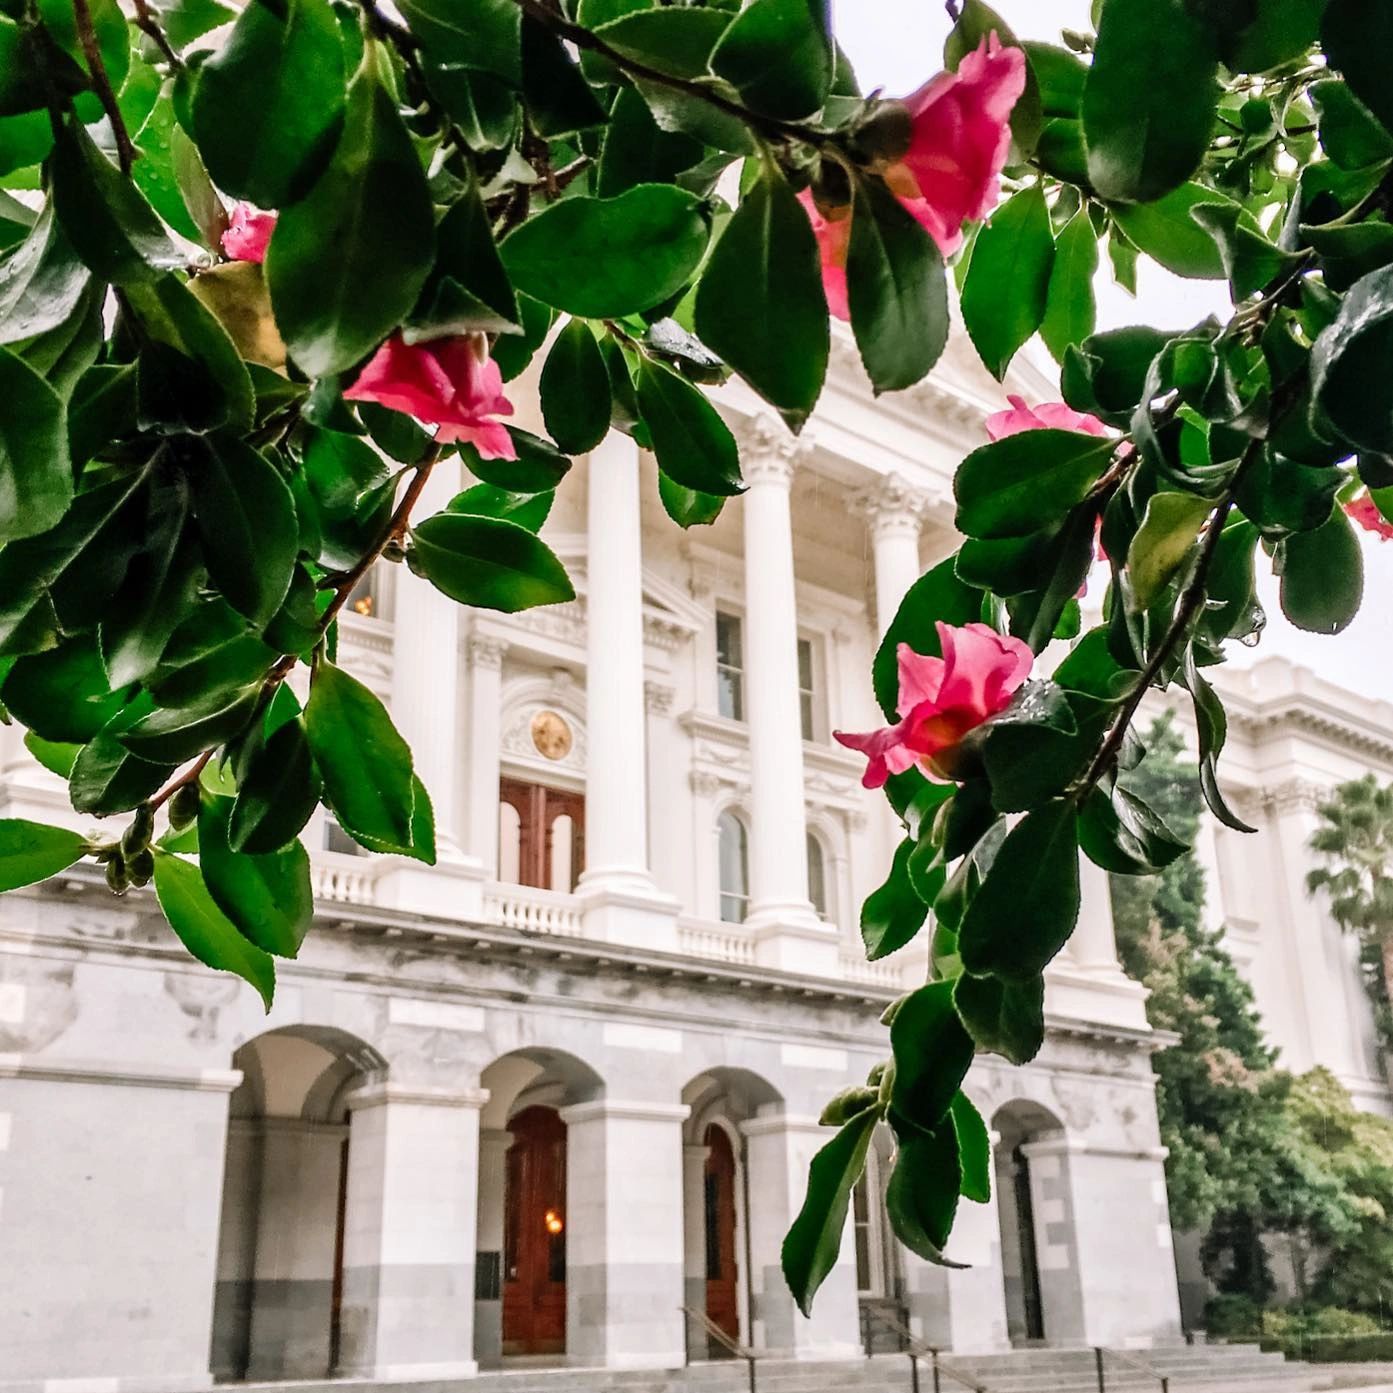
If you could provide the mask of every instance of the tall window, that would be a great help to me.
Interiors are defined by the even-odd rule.
[[[325,850],[339,854],[359,856],[367,854],[363,848],[345,832],[334,818],[326,816],[323,825],[323,846]]]
[[[820,918],[827,919],[829,915],[825,858],[822,843],[814,833],[808,831],[806,839],[806,848],[808,879],[808,897]]]
[[[801,732],[805,741],[816,740],[816,687],[813,642],[806,638],[798,638],[797,653],[799,684]]]
[[[745,825],[734,812],[727,810],[722,812],[718,820],[720,915],[722,922],[743,923],[747,915],[749,897],[748,880],[748,846]]]
[[[742,622],[738,616],[718,611],[716,615],[718,704],[719,715],[739,721],[744,719],[743,700],[743,655]]]

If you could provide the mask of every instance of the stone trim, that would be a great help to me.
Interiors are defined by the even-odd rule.
[[[49,1059],[38,1056],[4,1052],[0,1057],[0,1077],[76,1083],[180,1089],[200,1092],[231,1093],[241,1084],[243,1077],[241,1070],[184,1068],[156,1063],[134,1063],[130,1064],[90,1059]]]
[[[239,1117],[235,1116],[229,1119],[229,1130],[243,1135],[302,1135],[322,1137],[347,1138],[350,1130],[346,1124],[313,1122],[300,1117],[261,1116]]]
[[[488,1102],[490,1095],[487,1089],[462,1090],[440,1089],[384,1081],[369,1084],[349,1095],[345,1103],[350,1112],[373,1107],[395,1104],[408,1104],[480,1110]]]
[[[738,1131],[747,1138],[782,1133],[811,1133],[831,1136],[835,1129],[824,1127],[817,1118],[810,1115],[781,1114],[759,1115],[738,1124]]]
[[[567,1125],[602,1119],[657,1121],[680,1123],[686,1121],[692,1111],[688,1105],[658,1102],[613,1100],[602,1098],[571,1105],[560,1110],[559,1116]]]

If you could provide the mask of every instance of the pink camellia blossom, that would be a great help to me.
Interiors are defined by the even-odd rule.
[[[891,774],[900,774],[918,762],[934,775],[934,757],[957,746],[969,732],[1006,707],[1031,670],[1034,654],[1023,641],[1002,635],[987,625],[975,622],[958,628],[939,622],[936,628],[943,657],[923,656],[902,642],[897,649],[899,680],[898,723],[866,734],[833,733],[839,744],[866,754],[869,762],[862,783],[867,788],[881,787]]]
[[[1043,403],[1035,407],[1029,407],[1022,397],[1012,394],[1007,397],[1012,407],[987,417],[984,424],[989,439],[993,442],[1024,432],[1040,429],[1059,429],[1079,432],[1101,437],[1107,435],[1107,426],[1095,416],[1075,411],[1063,403]]]
[[[1360,527],[1374,533],[1382,540],[1393,538],[1393,524],[1386,519],[1367,490],[1351,501],[1343,505],[1345,513]]]
[[[1000,178],[1010,147],[1009,116],[1027,86],[1026,54],[1018,47],[1003,47],[993,30],[975,51],[964,56],[956,72],[942,72],[904,100],[912,118],[913,132],[908,151],[884,173],[887,182],[947,256],[959,250],[964,223],[984,220],[999,202]]]
[[[807,211],[818,245],[821,261],[823,283],[830,314],[843,321],[850,321],[846,266],[851,224],[851,211],[849,207],[836,210],[841,216],[828,218],[819,210],[810,190],[804,190],[798,196]]]
[[[375,402],[440,427],[434,438],[440,444],[467,441],[486,459],[517,459],[515,444],[504,425],[493,417],[511,415],[513,408],[503,393],[501,371],[487,353],[487,341],[481,333],[440,338],[413,345],[407,344],[398,331],[383,343],[344,395],[345,400]]]
[[[232,260],[260,263],[264,261],[268,244],[277,222],[277,213],[264,212],[245,202],[237,202],[232,209],[229,225],[221,238],[222,250]]]

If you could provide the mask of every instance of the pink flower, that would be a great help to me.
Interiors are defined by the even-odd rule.
[[[484,459],[516,459],[516,448],[504,425],[492,417],[511,415],[513,408],[503,393],[501,373],[496,363],[488,357],[486,340],[482,334],[465,334],[408,345],[397,332],[382,344],[344,395],[344,400],[373,402],[440,426],[435,438],[438,443],[470,442]]]
[[[963,223],[984,220],[999,202],[1000,178],[1010,148],[1009,116],[1025,88],[1027,78],[1025,53],[1017,47],[1003,48],[995,32],[984,38],[977,50],[964,56],[956,72],[941,72],[904,101],[914,122],[910,148],[884,177],[947,257],[961,247]]]
[[[1382,541],[1393,538],[1393,525],[1384,516],[1367,490],[1350,502],[1343,505],[1346,513],[1357,525],[1366,530],[1376,533]]]
[[[268,244],[277,222],[277,213],[264,212],[245,202],[237,202],[232,209],[229,225],[221,240],[223,252],[233,260],[260,263],[264,261]]]
[[[846,268],[851,222],[851,211],[849,207],[836,210],[839,216],[829,219],[819,210],[810,190],[804,190],[798,196],[807,211],[817,242],[821,259],[823,282],[830,314],[844,321],[850,321]]]
[[[940,622],[936,627],[943,657],[922,656],[903,643],[898,646],[899,696],[897,711],[901,719],[895,725],[864,734],[833,733],[839,743],[869,756],[863,783],[868,789],[882,786],[890,775],[902,773],[918,761],[932,774],[934,757],[956,746],[969,732],[1006,707],[1031,670],[1034,654],[1023,641],[1000,634],[986,624],[973,623],[957,628]]]
[[[1106,436],[1107,428],[1101,420],[1089,414],[1075,411],[1063,403],[1045,403],[1032,408],[1019,395],[1008,395],[1011,408],[986,417],[985,426],[989,439],[994,442],[1023,432],[1040,429],[1057,429],[1075,431],[1097,436]]]

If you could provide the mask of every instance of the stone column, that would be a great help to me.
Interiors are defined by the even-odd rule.
[[[352,1096],[341,1324],[340,1372],[345,1375],[382,1380],[468,1377],[476,1373],[473,1332],[480,1110],[488,1095],[481,1091],[456,1093],[380,1082]]]
[[[467,794],[464,844],[470,856],[480,864],[485,879],[494,881],[498,877],[499,792],[501,733],[501,668],[508,646],[501,640],[476,632],[468,640],[470,684],[466,771]]]
[[[478,1194],[475,1323],[475,1356],[481,1368],[497,1368],[502,1357],[502,1261],[507,1153],[512,1141],[511,1133],[503,1129],[484,1129],[479,1136],[479,1173]]]
[[[683,1150],[684,1281],[684,1303],[693,1310],[704,1312],[706,1303],[706,1278],[705,1169],[709,1148],[704,1145],[684,1145]],[[688,1359],[706,1359],[708,1352],[708,1338],[698,1322],[688,1319],[685,1328]]]
[[[647,947],[676,948],[676,904],[657,894],[648,862],[641,522],[638,449],[628,437],[614,431],[588,458],[587,632],[587,700],[586,866],[577,889],[585,905],[586,936]]]
[[[859,1312],[855,1263],[849,1216],[838,1260],[818,1292],[815,1318],[809,1321],[799,1313],[783,1276],[780,1257],[784,1235],[802,1205],[811,1158],[835,1133],[818,1125],[816,1119],[777,1114],[756,1116],[742,1124],[751,1198],[749,1222],[750,1286],[754,1327],[750,1339],[751,1345],[799,1358],[854,1358],[860,1353]]]
[[[684,1362],[684,1249],[682,1124],[689,1112],[687,1105],[599,1100],[567,1107],[560,1114],[567,1127],[567,1358],[572,1365],[674,1369]]]
[[[808,450],[774,423],[761,418],[745,435],[742,462],[748,490],[743,499],[745,567],[744,686],[751,768],[750,924],[760,964],[828,976],[837,971],[838,943],[835,929],[819,921],[807,896],[805,789],[797,659],[797,617],[789,488],[797,462]]]
[[[672,813],[677,800],[678,781],[687,751],[672,748],[674,731],[671,714],[675,691],[671,685],[648,680],[644,685],[647,749],[647,834],[648,862],[656,878],[685,903],[692,904],[691,859],[690,846]]]
[[[921,574],[920,553],[920,528],[922,515],[927,505],[926,495],[910,486],[899,475],[889,474],[857,496],[856,505],[867,521],[873,548],[877,632],[883,635],[907,592]]]

